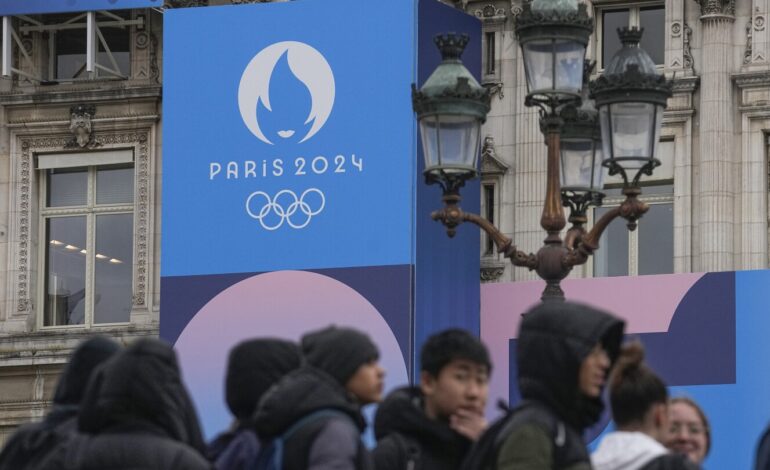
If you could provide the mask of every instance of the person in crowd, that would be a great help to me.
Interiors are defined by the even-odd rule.
[[[217,436],[208,447],[207,458],[215,464],[216,468],[226,470],[253,469],[260,446],[253,428],[253,417],[260,399],[268,389],[276,383],[283,376],[300,367],[302,359],[298,344],[286,340],[267,338],[258,338],[241,342],[232,349],[229,354],[225,385],[226,402],[235,419],[230,430]]]
[[[674,397],[669,402],[670,431],[667,447],[673,451],[687,456],[693,463],[701,465],[708,454],[711,446],[711,434],[709,425],[706,415],[695,401],[686,397]]]
[[[670,452],[663,444],[668,439],[669,425],[668,393],[664,382],[643,362],[644,350],[640,342],[632,342],[623,347],[616,365],[612,373],[610,384],[610,400],[612,416],[618,429],[606,435],[591,457],[594,470],[697,470],[698,466],[691,462],[683,455]]]
[[[8,441],[0,454],[0,470],[14,470],[35,469],[53,448],[71,438],[77,432],[77,414],[84,391],[89,378],[98,366],[119,351],[120,347],[115,341],[101,336],[96,336],[82,342],[73,352],[60,378],[54,393],[52,409],[41,422],[28,424],[20,427]]]
[[[40,466],[40,470],[124,470],[132,469],[155,470],[196,470],[211,469],[211,464],[203,457],[204,445],[197,418],[190,398],[182,382],[175,352],[167,343],[154,339],[139,339],[109,360],[95,372],[87,387],[78,418],[79,434],[64,445],[59,445]]]
[[[255,428],[261,442],[268,442],[281,438],[283,446],[283,470],[367,470],[371,468],[370,456],[360,437],[366,425],[360,407],[382,400],[384,371],[378,363],[379,353],[377,347],[366,334],[351,328],[331,326],[307,334],[302,338],[301,345],[306,362],[305,366],[287,375],[263,397],[255,416]]]
[[[589,306],[570,302],[550,301],[539,304],[528,311],[521,322],[517,344],[518,383],[523,402],[506,417],[507,422],[499,437],[501,443],[497,448],[495,461],[497,470],[575,470],[590,469],[590,459],[581,436],[582,431],[599,420],[603,407],[601,396],[607,376],[618,355],[624,329],[624,322],[609,314]]]
[[[484,415],[491,364],[487,348],[474,336],[465,330],[451,329],[434,335],[427,339],[422,348],[420,357],[421,371],[419,387],[405,387],[392,392],[379,407],[375,419],[375,433],[378,443],[373,455],[376,470],[432,469],[443,470],[459,469],[465,455],[487,426]]]

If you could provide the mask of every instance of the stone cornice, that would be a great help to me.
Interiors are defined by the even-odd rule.
[[[0,94],[0,105],[9,106],[31,104],[49,104],[79,102],[106,101],[147,98],[154,98],[159,99],[162,95],[162,85],[154,84],[154,85],[126,87],[113,87],[107,88],[90,86],[69,86],[65,88],[45,87],[36,87],[33,91],[17,90]]]
[[[699,88],[700,77],[696,76],[690,76],[688,77],[676,78],[672,80],[673,84],[673,93],[693,93]]]
[[[740,89],[749,88],[766,87],[770,86],[770,70],[766,71],[742,72],[730,74],[732,80]]]

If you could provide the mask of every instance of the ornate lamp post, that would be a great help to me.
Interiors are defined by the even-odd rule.
[[[516,31],[522,50],[529,91],[524,104],[540,108],[541,126],[548,148],[546,198],[540,224],[547,233],[543,247],[535,254],[527,254],[517,249],[511,240],[486,219],[461,209],[459,191],[467,179],[477,176],[480,128],[489,110],[489,94],[476,81],[459,60],[468,38],[449,35],[435,38],[444,60],[420,89],[412,86],[413,106],[420,124],[428,184],[436,183],[442,186],[445,207],[432,213],[432,218],[443,223],[451,238],[460,222],[472,222],[487,232],[501,253],[516,265],[535,270],[546,283],[542,300],[563,300],[560,282],[575,266],[583,264],[598,247],[598,239],[609,223],[619,216],[627,219],[630,230],[649,207],[638,200],[641,174],[650,175],[659,162],[655,157],[666,100],[671,94],[671,84],[657,72],[647,53],[637,46],[642,32],[633,28],[619,31],[624,46],[607,65],[604,75],[590,85],[590,96],[595,100],[597,111],[590,104],[584,84],[584,52],[594,25],[583,4],[578,6],[576,0],[533,0],[516,19]],[[587,207],[601,204],[601,172],[596,164],[600,159],[611,175],[619,174],[623,177],[626,199],[621,206],[606,213],[587,234],[584,227]],[[560,235],[566,224],[562,204],[571,207],[571,226],[564,240]]]

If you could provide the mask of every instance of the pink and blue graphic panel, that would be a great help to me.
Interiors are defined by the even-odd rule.
[[[770,354],[770,343],[766,340],[770,325],[765,291],[770,284],[770,270],[718,273],[623,277],[565,281],[563,285],[567,299],[585,302],[615,313],[627,321],[627,334],[640,339],[645,344],[647,360],[671,388],[672,396],[684,395],[693,398],[704,407],[712,426],[713,446],[705,465],[706,469],[751,468],[757,440],[770,419],[770,379],[762,365]],[[542,282],[482,285],[481,333],[491,350],[496,367],[492,381],[490,403],[499,397],[515,403],[519,398],[516,383],[515,346],[520,314],[539,300]],[[605,416],[601,423],[586,436],[590,440],[595,439],[608,426],[609,416]]]

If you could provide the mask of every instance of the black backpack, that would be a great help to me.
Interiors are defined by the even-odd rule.
[[[516,428],[526,423],[540,423],[548,429],[552,437],[554,445],[553,461],[555,470],[567,467],[574,459],[573,445],[580,445],[585,453],[582,441],[576,443],[563,422],[537,404],[529,401],[524,401],[511,410],[502,402],[497,404],[506,414],[491,425],[474,445],[461,466],[461,470],[495,470],[497,466],[497,460],[499,452],[506,439]]]

